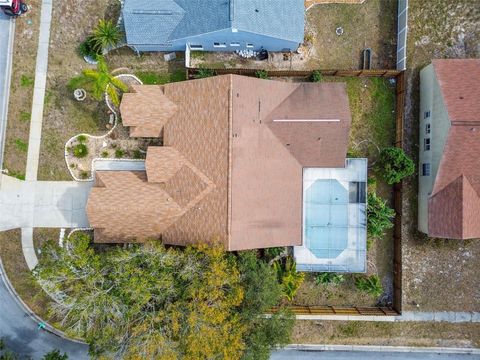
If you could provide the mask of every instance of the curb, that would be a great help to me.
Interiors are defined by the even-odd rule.
[[[14,288],[9,279],[6,272],[2,261],[0,257],[0,278],[4,283],[8,291],[17,304],[22,308],[26,315],[36,323],[38,324],[42,323],[45,324],[45,328],[43,330],[48,332],[63,339],[77,343],[82,344],[89,345],[82,341],[68,337],[61,331],[56,329],[52,326],[42,319],[32,311],[28,305],[23,301]]]
[[[5,73],[5,85],[4,89],[5,95],[3,100],[4,102],[4,114],[2,114],[4,117],[4,125],[1,132],[0,137],[2,140],[2,145],[0,149],[0,169],[4,168],[3,167],[3,159],[5,147],[6,132],[7,126],[8,115],[9,101],[11,82],[12,69],[13,59],[13,51],[15,32],[15,21],[12,19],[10,19],[9,29],[10,33],[7,52],[7,59]]]
[[[459,354],[480,355],[480,349],[476,348],[460,348],[438,347],[420,347],[398,346],[386,346],[364,345],[340,345],[318,344],[290,344],[283,348],[288,350],[309,351],[339,351],[372,352],[381,352],[404,353],[431,353],[454,354]]]

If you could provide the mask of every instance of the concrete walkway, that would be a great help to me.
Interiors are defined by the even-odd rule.
[[[37,178],[39,159],[41,139],[45,93],[46,85],[48,62],[48,56],[50,33],[50,29],[52,13],[52,0],[42,0],[39,41],[36,62],[36,68],[31,118],[27,159],[26,176],[26,181],[35,181]]]
[[[7,125],[9,98],[12,66],[13,46],[15,23],[13,19],[5,15],[0,10],[0,169],[3,169],[3,159],[5,144],[5,136]]]

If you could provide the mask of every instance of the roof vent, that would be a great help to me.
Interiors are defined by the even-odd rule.
[[[464,99],[464,97],[462,96],[460,96],[459,99]]]

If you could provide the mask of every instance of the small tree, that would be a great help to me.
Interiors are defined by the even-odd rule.
[[[99,54],[107,49],[115,47],[118,43],[121,37],[121,33],[119,29],[111,20],[107,20],[101,19],[98,23],[94,29],[93,34],[93,41],[94,39],[93,47]]]
[[[375,297],[379,297],[383,292],[383,288],[379,278],[377,275],[372,275],[370,276],[360,276],[356,278],[355,283],[357,289],[361,291],[365,292]]]
[[[413,174],[415,170],[415,166],[413,160],[406,155],[404,151],[400,148],[395,147],[391,147],[382,150],[380,154],[379,160],[379,164],[377,169],[382,175],[385,181],[390,185],[400,182],[404,178],[409,176]]]
[[[128,86],[111,74],[103,57],[99,56],[97,59],[97,70],[89,69],[83,70],[82,75],[71,79],[68,85],[69,89],[73,90],[79,87],[86,86],[93,94],[94,98],[101,100],[106,92],[113,104],[118,106],[120,102],[118,91],[124,92],[128,91]]]
[[[370,238],[377,238],[381,237],[385,234],[385,230],[393,227],[393,221],[392,221],[395,216],[395,211],[387,206],[386,201],[377,196],[375,192],[368,192],[367,217],[367,233]]]
[[[286,298],[290,301],[292,301],[298,289],[304,281],[304,273],[298,272],[296,270],[296,264],[293,258],[289,255],[283,263],[278,260],[274,261],[273,266],[277,274],[278,280],[282,286],[282,290]]]
[[[311,77],[311,81],[314,82],[321,82],[322,80],[322,75],[320,71],[318,70],[314,70],[312,73]]]

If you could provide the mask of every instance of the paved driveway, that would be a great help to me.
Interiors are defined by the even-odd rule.
[[[64,228],[89,227],[86,212],[86,205],[93,182],[81,182],[67,181],[63,182],[45,181],[34,182],[22,181],[0,174],[0,231],[18,228],[51,227]]]
[[[8,105],[8,98],[7,94],[9,93],[10,79],[11,70],[10,65],[11,60],[10,45],[13,35],[13,20],[12,20],[6,16],[0,11],[0,169],[2,168],[3,160],[4,138],[5,137],[7,109]]]

